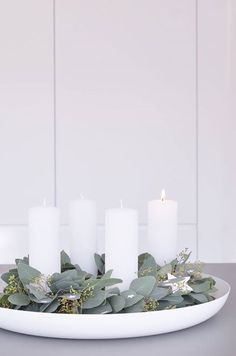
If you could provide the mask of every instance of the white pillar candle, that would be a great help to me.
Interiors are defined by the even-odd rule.
[[[113,269],[113,276],[122,279],[124,283],[117,285],[122,290],[128,289],[130,284],[133,279],[137,278],[138,262],[138,214],[136,210],[121,207],[116,209],[110,209],[106,211],[105,220],[105,261],[106,271]]]
[[[153,200],[148,203],[148,235],[149,251],[154,257],[159,265],[164,265],[162,264],[168,263],[176,257],[177,253],[177,215],[178,205],[176,201],[170,200],[165,200],[165,192],[163,189],[160,200]]]
[[[61,272],[60,261],[60,249],[59,232],[60,218],[59,209],[55,207],[50,207],[45,204],[43,206],[35,207],[29,209],[29,264],[38,270],[43,274],[48,276],[56,272]]]
[[[85,271],[93,274],[97,274],[97,269],[94,258],[97,249],[96,232],[96,204],[94,201],[82,198],[78,200],[70,202],[69,217],[71,232],[71,259],[72,263],[77,264]]]

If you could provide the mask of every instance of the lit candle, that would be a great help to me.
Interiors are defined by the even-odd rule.
[[[29,262],[31,266],[39,270],[42,274],[46,275],[50,275],[56,272],[61,272],[60,261],[60,250],[59,231],[60,219],[59,208],[46,206],[46,201],[44,198],[44,202],[42,206],[30,208],[29,211]]]
[[[97,274],[97,269],[94,258],[97,249],[96,232],[96,204],[94,201],[86,199],[81,195],[81,199],[70,202],[69,216],[70,226],[72,235],[71,238],[71,259],[72,263],[77,264],[85,271],[93,274]]]
[[[148,202],[148,235],[149,251],[154,257],[159,265],[163,265],[164,263],[168,263],[176,257],[177,253],[177,215],[178,205],[176,201],[170,200],[166,200],[165,195],[164,189],[161,194],[161,200],[155,200]]]
[[[138,214],[136,210],[124,208],[121,200],[121,207],[116,209],[110,209],[106,211],[105,218],[105,261],[106,271],[113,269],[113,276],[122,279],[123,283],[118,285],[121,290],[127,290],[131,282],[134,278],[137,278],[138,262]]]

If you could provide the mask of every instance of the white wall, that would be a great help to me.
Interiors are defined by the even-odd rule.
[[[159,195],[160,190],[165,186],[168,196],[179,201],[179,248],[189,247],[193,252],[193,259],[197,256],[205,261],[236,262],[236,225],[234,199],[236,192],[234,184],[236,174],[234,162],[235,133],[236,129],[234,102],[236,87],[236,46],[235,3],[230,0],[98,0],[62,0],[39,2],[35,0],[5,1],[0,0],[0,162],[1,166],[0,191],[0,263],[11,262],[15,256],[27,254],[27,207],[40,203],[45,196],[50,203],[56,202],[62,211],[63,224],[67,224],[67,209],[69,200],[82,193],[97,200],[99,208],[99,222],[100,250],[102,250],[104,208],[117,205],[121,196],[129,207],[138,207],[140,214],[140,251],[145,249],[146,202]],[[67,248],[69,233],[65,225],[62,230],[62,247]]]
[[[236,161],[235,157],[236,145],[236,74],[236,2],[232,0],[225,1],[219,0],[201,0],[199,4],[198,14],[199,18],[198,51],[198,124],[198,137],[199,169],[198,173],[199,191],[198,197],[199,201],[199,256],[203,259],[213,260],[219,262],[230,261],[236,261],[236,208],[235,204],[236,198]]]

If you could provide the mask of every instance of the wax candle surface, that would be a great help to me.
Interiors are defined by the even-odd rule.
[[[137,278],[138,262],[138,215],[136,210],[124,208],[118,209],[110,209],[106,211],[105,222],[105,259],[106,271],[112,269],[114,277],[123,279],[123,283],[117,286],[122,290],[128,289],[130,284],[133,279]]]
[[[59,210],[55,207],[41,206],[29,209],[29,262],[31,266],[39,270],[42,274],[49,275],[61,271],[60,264],[60,250],[59,231],[60,217]]]
[[[155,258],[157,263],[161,265],[168,263],[176,257],[177,253],[177,211],[178,209],[177,202],[172,200],[166,200],[164,190],[162,193],[162,198],[159,200],[153,200],[148,203],[148,235],[149,251]]]
[[[70,202],[69,217],[71,232],[71,257],[72,263],[77,264],[85,271],[93,274],[97,274],[97,269],[94,258],[97,249],[96,236],[96,204],[94,201],[86,199],[82,199]]]

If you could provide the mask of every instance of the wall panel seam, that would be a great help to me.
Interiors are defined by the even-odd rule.
[[[195,106],[196,114],[195,112],[196,128],[196,162],[196,255],[198,260],[199,258],[199,150],[199,109],[199,91],[198,78],[199,80],[198,53],[199,42],[198,35],[198,0],[195,0]]]
[[[3,227],[15,228],[20,227],[28,227],[28,224],[26,223],[19,224],[21,223],[15,224],[7,224],[1,223],[0,226],[0,228]],[[197,224],[195,223],[178,223],[179,228],[180,227],[182,226],[191,227],[197,227]],[[147,226],[147,224],[139,224],[139,228],[146,228]],[[104,224],[97,224],[98,227],[104,227]],[[64,223],[59,226],[69,226],[69,224],[64,224]]]
[[[57,111],[56,102],[57,104],[56,97],[56,0],[53,0],[53,146],[54,158],[53,156],[54,172],[54,204],[56,207],[57,203]]]

